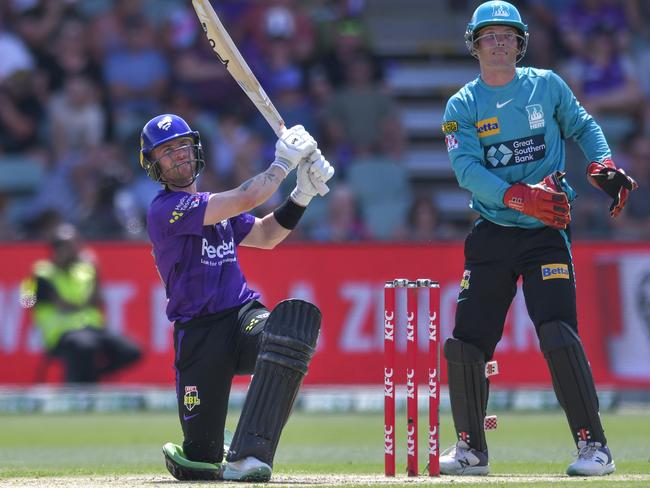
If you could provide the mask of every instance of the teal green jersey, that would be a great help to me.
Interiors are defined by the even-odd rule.
[[[501,225],[528,228],[543,227],[542,222],[505,206],[503,199],[505,191],[515,182],[535,184],[556,171],[565,171],[565,139],[574,138],[589,161],[599,161],[612,155],[601,128],[579,103],[566,83],[552,71],[525,67],[517,68],[515,78],[506,85],[497,87],[488,86],[479,78],[467,84],[448,100],[442,126],[450,159],[459,185],[472,193],[471,207],[484,218]],[[575,193],[567,183],[564,188],[571,202],[575,197]]]

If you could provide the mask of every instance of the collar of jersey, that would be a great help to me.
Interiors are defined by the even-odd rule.
[[[516,68],[515,75],[511,81],[504,85],[500,86],[493,86],[486,84],[483,80],[479,74],[478,80],[478,84],[483,88],[489,91],[499,92],[507,90],[514,86],[519,80],[521,76],[521,68]]]

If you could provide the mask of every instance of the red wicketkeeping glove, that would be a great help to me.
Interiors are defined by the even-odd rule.
[[[587,172],[588,181],[595,187],[601,189],[613,199],[613,201],[609,208],[611,217],[617,217],[625,206],[629,195],[629,192],[638,188],[636,181],[627,175],[623,169],[617,168],[610,158],[606,158],[601,162],[592,162],[588,165]]]
[[[564,177],[563,173],[558,172],[545,178],[540,183],[533,185],[519,183],[513,184],[505,193],[503,202],[508,207],[538,219],[548,226],[559,229],[565,229],[571,220],[569,203],[566,194],[560,191],[559,181]]]

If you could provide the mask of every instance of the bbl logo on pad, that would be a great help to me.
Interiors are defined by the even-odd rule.
[[[196,386],[185,386],[185,391],[184,398],[183,402],[185,407],[190,411],[196,406],[200,405],[200,399],[198,395],[198,390]]]
[[[570,279],[569,273],[568,266],[562,263],[552,263],[554,264],[541,265],[542,278],[543,280],[556,279]]]

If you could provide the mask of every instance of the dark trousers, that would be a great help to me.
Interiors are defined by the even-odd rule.
[[[517,290],[517,281],[521,276],[526,306],[537,331],[540,325],[548,321],[561,320],[577,331],[576,297],[574,271],[569,249],[571,236],[565,231],[560,231],[547,227],[536,229],[526,229],[500,226],[482,219],[473,229],[465,241],[465,270],[457,305],[455,326],[453,337],[476,346],[484,352],[487,360],[491,359],[502,335],[507,312]]]
[[[65,381],[71,383],[93,383],[99,381],[101,376],[121,369],[138,360],[141,356],[141,352],[138,346],[128,339],[113,333],[103,328],[86,327],[81,329],[69,331],[63,335],[54,349],[50,354],[63,360],[65,372]]]
[[[184,450],[190,459],[209,462],[221,462],[223,453],[223,437],[232,381],[235,375],[252,374],[260,348],[261,334],[269,314],[268,310],[259,302],[253,301],[242,306],[208,316],[197,318],[183,324],[175,324],[174,335],[176,383],[179,416],[184,436]]]

